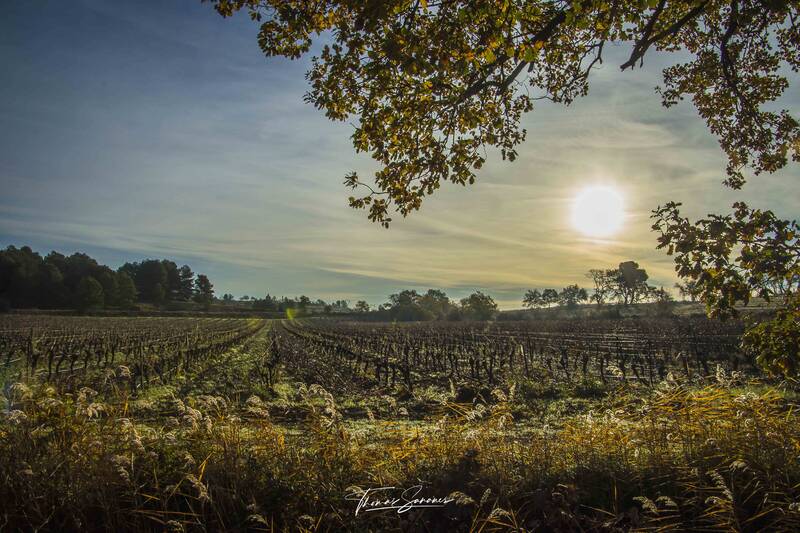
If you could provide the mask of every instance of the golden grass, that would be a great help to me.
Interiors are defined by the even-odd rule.
[[[779,388],[738,389],[720,386],[697,389],[668,385],[646,394],[621,394],[604,410],[565,417],[556,427],[520,432],[512,418],[513,391],[497,391],[493,406],[449,404],[447,416],[420,425],[375,421],[356,428],[344,422],[332,395],[317,385],[300,391],[308,416],[297,428],[273,424],[262,401],[254,397],[238,406],[211,395],[168,400],[157,423],[139,421],[135,406],[125,400],[104,404],[92,390],[60,395],[53,387],[16,385],[0,422],[0,518],[9,529],[70,530],[305,530],[314,531],[414,529],[480,531],[517,530],[682,530],[799,531],[800,427],[796,407]],[[344,497],[358,487],[407,486],[425,482],[428,494],[453,495],[456,501],[447,508],[355,518],[354,503]]]

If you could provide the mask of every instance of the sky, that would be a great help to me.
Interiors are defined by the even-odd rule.
[[[800,201],[800,170],[796,163],[775,174],[752,178],[740,192],[722,187],[726,158],[690,103],[665,110],[654,90],[662,69],[681,58],[668,55],[649,55],[642,70],[619,72],[627,48],[612,46],[602,67],[592,74],[590,94],[569,107],[540,102],[522,121],[529,134],[513,164],[492,153],[472,187],[446,184],[407,220],[397,216],[388,230],[368,221],[364,212],[349,209],[343,179],[350,170],[367,177],[377,169],[367,155],[355,153],[349,139],[352,125],[331,122],[303,100],[309,56],[296,61],[263,57],[256,43],[257,25],[244,16],[222,20],[207,3],[182,2],[78,0],[70,2],[40,0],[6,3],[0,25],[0,247],[29,245],[39,253],[83,251],[114,268],[126,261],[165,257],[209,275],[218,294],[281,295],[383,303],[389,294],[405,288],[442,288],[455,299],[479,289],[492,295],[503,309],[519,308],[525,289],[590,284],[584,274],[591,268],[611,268],[626,260],[635,260],[649,272],[652,284],[670,287],[676,282],[671,258],[656,249],[656,235],[650,230],[649,211],[670,200],[684,202],[684,213],[692,218],[725,211],[737,200],[774,211],[783,218],[797,218]],[[598,184],[615,188],[625,200],[625,218],[621,231],[606,239],[587,238],[570,223],[571,202],[584,189]],[[780,104],[797,113],[800,95],[790,94]]]

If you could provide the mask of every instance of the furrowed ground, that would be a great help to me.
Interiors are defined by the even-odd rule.
[[[34,317],[0,317],[0,374],[4,383],[4,407],[0,422],[0,523],[10,530],[90,530],[441,531],[800,530],[800,428],[794,384],[766,380],[738,349],[741,325],[694,318],[473,323],[371,324],[327,320],[267,321],[252,319]],[[364,489],[389,486],[406,488],[422,484],[424,495],[453,499],[442,508],[354,513]]]

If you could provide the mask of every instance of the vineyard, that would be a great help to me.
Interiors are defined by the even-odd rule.
[[[742,324],[693,319],[619,321],[607,320],[480,323],[376,324],[327,320],[279,321],[267,329],[265,320],[225,318],[154,318],[5,317],[0,328],[0,359],[5,376],[51,383],[69,391],[95,386],[120,366],[125,366],[132,394],[154,383],[164,385],[266,329],[263,341],[267,347],[263,366],[276,371],[279,362],[305,381],[337,389],[405,387],[410,393],[417,386],[444,386],[451,382],[469,382],[491,386],[510,383],[518,379],[550,379],[562,382],[597,379],[603,383],[624,382],[653,386],[673,373],[689,380],[707,378],[719,367],[734,371],[756,372],[738,348]]]
[[[305,350],[329,361],[329,365],[369,379],[376,385],[393,386],[401,384],[411,391],[416,385],[467,380],[492,386],[518,379],[546,378],[562,381],[597,378],[606,384],[612,380],[631,381],[647,385],[654,385],[664,380],[669,372],[679,373],[688,378],[709,376],[717,366],[736,371],[741,369],[754,370],[738,349],[741,325],[694,319],[638,321],[629,324],[612,321],[547,321],[512,323],[498,323],[375,326],[355,323],[307,322],[301,326],[285,325],[284,329],[303,344],[294,350]]]
[[[8,315],[0,318],[0,367],[5,403],[0,422],[1,519],[12,529],[62,530],[283,531],[549,531],[698,529],[792,530],[799,526],[800,429],[794,385],[768,380],[739,348],[743,324],[694,318],[496,322],[371,323],[332,319],[276,320],[229,318],[112,318]],[[429,494],[452,499],[445,508],[354,515],[353,494],[373,486],[409,487],[420,483]]]
[[[213,355],[222,353],[258,332],[265,325],[259,320],[233,319],[150,319],[50,317],[5,318],[0,327],[0,345],[6,374],[16,371],[19,376],[34,377],[74,390],[81,386],[91,386],[98,376],[123,364],[130,373],[129,383],[134,392],[156,380],[164,385],[179,372]]]

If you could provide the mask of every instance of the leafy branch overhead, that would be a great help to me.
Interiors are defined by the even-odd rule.
[[[261,25],[258,42],[265,55],[298,58],[310,50],[313,39],[324,33],[331,37],[307,74],[311,87],[305,98],[335,121],[354,120],[353,144],[357,151],[367,152],[381,165],[370,186],[355,173],[347,175],[345,184],[366,194],[349,198],[351,207],[367,209],[370,219],[389,226],[391,209],[405,216],[420,207],[424,197],[433,193],[445,182],[471,184],[485,161],[486,147],[498,148],[503,158],[513,161],[526,133],[520,125],[521,114],[531,111],[537,98],[567,104],[588,93],[588,76],[593,67],[602,61],[606,43],[632,43],[631,56],[619,67],[624,70],[640,66],[649,50],[687,51],[692,59],[664,70],[664,84],[658,90],[666,107],[689,97],[728,156],[726,185],[739,189],[744,182],[747,167],[755,173],[772,172],[800,157],[800,128],[789,112],[763,108],[789,88],[785,72],[800,67],[798,1],[716,0],[639,0],[513,1],[475,0],[209,0],[223,17],[244,9]]]
[[[693,222],[680,215],[680,204],[672,202],[658,208],[653,215],[654,223],[652,229],[660,234],[658,247],[675,257],[676,271],[681,278],[689,280],[708,308],[710,314],[724,319],[737,315],[735,305],[740,302],[746,305],[753,295],[785,305],[800,289],[800,228],[796,221],[780,220],[773,212],[751,209],[742,202],[734,204],[734,213],[727,215],[715,215]]]
[[[775,302],[777,307],[774,317],[750,322],[743,338],[743,347],[766,369],[775,374],[795,377],[800,370],[800,227],[796,221],[782,220],[776,217],[773,212],[751,209],[742,202],[734,204],[734,213],[727,215],[711,215],[695,222],[681,216],[679,203],[671,202],[655,210],[652,216],[654,222],[652,229],[659,233],[659,248],[674,256],[677,273],[705,303],[709,314],[723,319],[738,315],[736,304],[747,305],[753,295]]]

